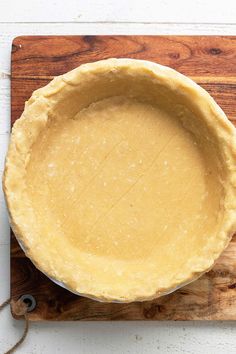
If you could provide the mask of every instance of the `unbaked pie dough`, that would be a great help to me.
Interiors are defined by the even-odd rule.
[[[111,59],[84,65],[66,74],[56,78],[48,85],[34,92],[21,117],[15,124],[7,157],[3,184],[13,229],[27,254],[39,269],[74,292],[105,301],[130,301],[151,299],[162,295],[196,278],[211,267],[228,243],[236,228],[235,177],[235,129],[215,102],[204,90],[187,78],[173,70],[150,62],[127,59]]]

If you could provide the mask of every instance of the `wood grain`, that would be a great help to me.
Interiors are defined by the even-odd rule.
[[[170,66],[191,77],[208,91],[221,106],[232,122],[236,120],[236,106],[235,102],[236,86],[236,36],[222,36],[28,36],[18,37],[13,41],[12,50],[12,79],[11,83],[12,105],[12,124],[21,115],[25,102],[34,90],[45,85],[54,77],[74,68],[83,63],[111,57],[126,57],[151,60],[161,64]],[[236,236],[231,242],[212,270],[193,283],[171,294],[156,300],[142,303],[138,302],[129,304],[104,304],[75,295],[55,284],[33,266],[30,260],[26,258],[12,233],[11,244],[11,297],[16,300],[23,294],[31,294],[36,298],[37,304],[36,308],[29,316],[30,320],[172,320],[236,320]]]

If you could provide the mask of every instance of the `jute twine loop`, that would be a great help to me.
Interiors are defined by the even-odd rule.
[[[29,322],[27,314],[28,308],[27,304],[20,299],[16,301],[9,299],[8,299],[0,305],[0,311],[5,307],[10,304],[12,308],[13,313],[17,315],[18,316],[24,316],[25,320],[25,326],[24,331],[21,338],[18,341],[11,349],[4,353],[7,354],[11,354],[22,344],[26,337],[28,332],[29,326]]]

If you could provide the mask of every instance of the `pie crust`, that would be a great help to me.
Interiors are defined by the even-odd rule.
[[[12,228],[26,254],[41,271],[73,292],[99,300],[128,302],[152,299],[168,293],[198,277],[211,268],[216,260],[227,245],[236,229],[236,200],[235,195],[236,173],[235,163],[236,159],[235,129],[218,105],[206,91],[191,80],[172,69],[148,61],[128,59],[109,59],[83,65],[65,74],[55,78],[46,86],[35,91],[25,106],[23,114],[14,124],[4,171],[3,186]]]

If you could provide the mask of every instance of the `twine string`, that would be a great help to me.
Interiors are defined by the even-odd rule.
[[[24,316],[25,322],[25,326],[24,331],[21,337],[11,349],[4,353],[7,354],[11,354],[22,344],[26,337],[29,329],[29,320],[27,314],[28,308],[27,304],[20,299],[16,301],[12,300],[9,298],[1,304],[0,305],[0,311],[4,309],[6,306],[10,304],[12,308],[12,312],[18,316]]]

